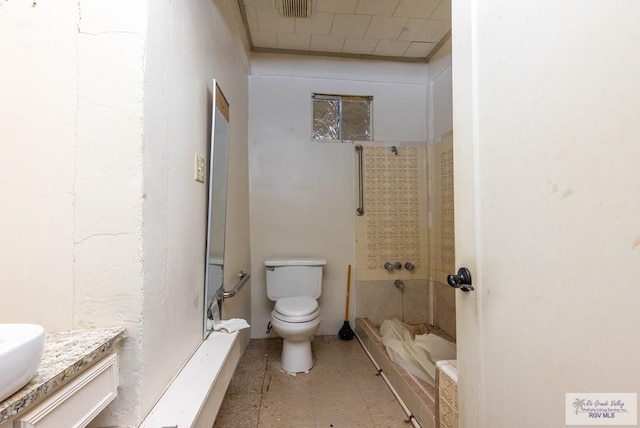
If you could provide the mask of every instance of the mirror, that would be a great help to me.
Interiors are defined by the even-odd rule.
[[[222,300],[224,274],[224,260],[226,217],[228,156],[229,112],[229,105],[214,78],[213,87],[211,141],[208,162],[208,177],[207,181],[208,193],[207,228],[205,275],[204,339],[206,339],[213,329],[213,323],[220,320],[220,307]]]

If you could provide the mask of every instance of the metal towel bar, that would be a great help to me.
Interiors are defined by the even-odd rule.
[[[241,289],[249,279],[251,275],[242,271],[241,271],[238,275],[239,280],[238,281],[235,285],[232,290],[223,292],[222,295],[223,300],[229,298],[233,297],[238,294]]]
[[[356,215],[360,216],[364,215],[364,194],[363,171],[363,145],[356,145],[355,150],[358,154],[358,174],[359,196],[359,205],[356,211]]]

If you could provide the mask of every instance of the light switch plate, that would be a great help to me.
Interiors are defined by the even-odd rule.
[[[205,182],[205,162],[203,157],[196,153],[195,156],[195,177],[194,177],[196,181],[203,183]]]

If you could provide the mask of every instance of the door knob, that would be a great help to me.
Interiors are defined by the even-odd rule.
[[[470,271],[465,267],[461,267],[458,271],[456,275],[447,275],[447,281],[450,286],[454,288],[458,288],[461,290],[466,292],[475,290],[472,286],[472,279]]]

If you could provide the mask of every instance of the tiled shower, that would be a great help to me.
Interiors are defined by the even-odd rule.
[[[426,428],[435,428],[440,422],[438,415],[439,403],[437,385],[412,376],[388,355],[379,328],[384,320],[396,318],[408,324],[427,326],[430,331],[455,342],[455,290],[447,285],[446,277],[455,268],[455,246],[453,180],[453,134],[448,132],[426,144],[400,144],[370,143],[363,146],[362,174],[364,201],[364,215],[356,217],[356,283],[357,299],[355,328],[359,339],[379,369],[380,373],[403,402],[411,420]],[[399,268],[387,269],[394,265]]]
[[[446,283],[446,275],[454,270],[453,187],[453,163],[452,134],[448,133],[428,144],[368,143],[363,146],[363,165],[364,215],[356,217],[356,290],[357,296],[356,317],[367,318],[378,327],[385,319],[397,318],[409,324],[423,324],[434,325],[451,337],[455,337],[455,303],[453,290]],[[402,265],[400,269],[386,270],[384,266],[387,262]],[[416,266],[413,270],[405,268],[407,263]]]

